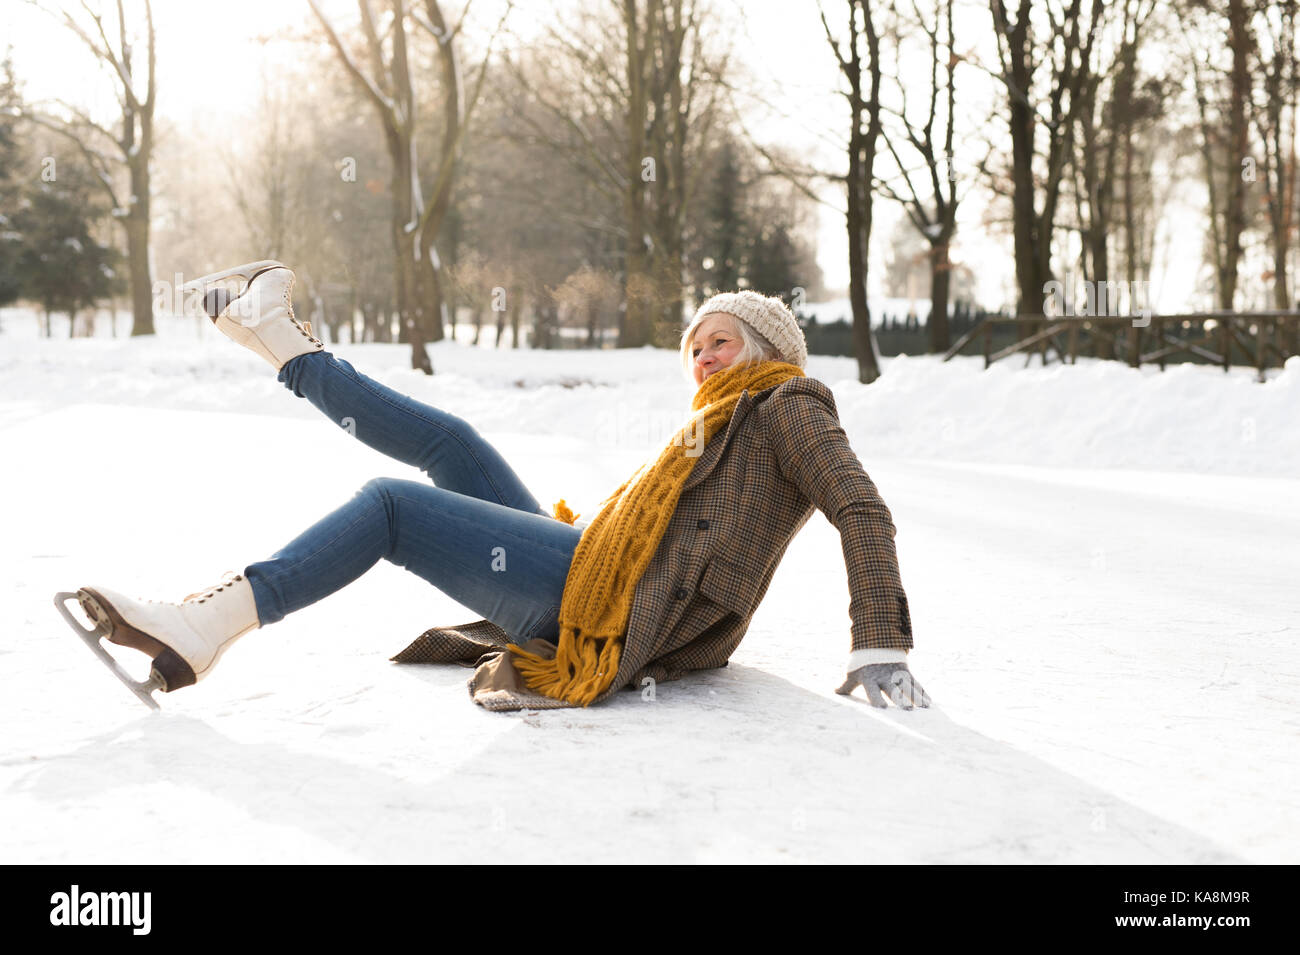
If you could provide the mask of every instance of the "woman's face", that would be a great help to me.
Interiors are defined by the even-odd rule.
[[[734,330],[732,317],[726,313],[714,312],[705,316],[695,331],[691,345],[694,378],[697,386],[703,383],[704,379],[716,372],[729,367],[744,344]]]

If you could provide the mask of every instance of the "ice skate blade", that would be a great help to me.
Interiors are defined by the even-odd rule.
[[[123,618],[110,601],[93,588],[84,586],[77,593],[80,604],[87,617],[103,628],[109,642],[140,651],[152,658],[154,674],[161,680],[161,689],[166,693],[195,684],[197,678],[192,669],[174,650],[153,636],[135,628]]]
[[[152,669],[149,678],[144,681],[138,681],[132,678],[104,648],[101,641],[110,631],[105,631],[103,624],[89,629],[80,623],[67,608],[67,602],[80,600],[79,594],[74,592],[59,592],[54,597],[55,606],[63,617],[88,647],[114,674],[127,687],[143,702],[154,711],[160,711],[161,707],[151,695],[154,690],[163,689],[165,684],[156,669]]]
[[[257,273],[273,268],[288,268],[284,264],[276,260],[260,260],[253,262],[247,263],[200,277],[182,285],[180,291],[195,291],[224,280],[234,278],[243,279],[246,287]]]

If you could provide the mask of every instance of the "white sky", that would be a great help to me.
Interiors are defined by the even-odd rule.
[[[201,116],[216,129],[232,129],[228,122],[285,57],[302,56],[302,46],[270,38],[285,29],[315,21],[307,0],[223,0],[218,4],[185,0],[155,0],[154,14],[159,36],[160,114],[188,129]],[[797,144],[809,163],[836,173],[844,167],[842,130],[846,114],[835,65],[813,0],[714,0],[719,17],[733,25],[734,57],[753,76],[752,102],[739,99],[752,133],[765,143]],[[17,71],[29,101],[49,96],[68,99],[110,119],[115,106],[111,90],[91,56],[67,30],[20,0],[0,0],[0,47],[12,46]],[[964,207],[954,258],[975,270],[981,302],[994,307],[1014,294],[1010,236],[989,233],[980,225],[986,198],[973,191]],[[820,207],[819,256],[828,289],[843,288],[847,282],[847,249],[840,187],[828,183],[821,193],[836,209]],[[1171,230],[1167,260],[1185,264],[1151,289],[1159,308],[1168,311],[1185,303],[1192,265],[1201,258],[1194,229]],[[987,5],[981,0],[970,0],[959,7],[958,35],[985,45],[962,50],[994,65]],[[879,293],[890,231],[902,212],[890,201],[877,201],[872,240],[873,294]],[[570,3],[533,0],[512,12],[510,22],[515,32],[527,37],[542,22],[562,18]],[[972,104],[962,122],[974,121],[998,90],[978,69],[968,68],[960,79],[959,103]],[[495,25],[503,0],[473,0],[474,20]],[[347,0],[321,0],[343,25],[355,17],[355,4]],[[842,3],[822,0],[833,29],[841,33]],[[967,153],[958,146],[958,174],[967,158],[972,162],[983,152],[975,147]],[[459,16],[461,3],[443,7],[449,19]],[[922,73],[915,97],[921,97],[929,78]],[[756,105],[756,100],[772,104],[778,112]],[[878,172],[889,162],[878,158]]]

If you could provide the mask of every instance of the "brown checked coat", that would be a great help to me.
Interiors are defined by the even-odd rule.
[[[896,556],[892,516],[840,427],[831,388],[806,375],[739,398],[725,434],[708,441],[685,484],[668,527],[634,594],[617,678],[594,702],[599,703],[621,688],[639,688],[647,676],[657,682],[678,679],[688,671],[724,666],[742,639],[788,545],[817,507],[839,531],[850,589],[851,649],[912,649],[910,616]],[[468,685],[473,700],[491,710],[556,708],[572,705],[529,690],[509,661],[506,633],[485,619],[464,625],[429,629],[393,659],[397,662],[455,662],[476,667]],[[554,644],[535,638],[522,646],[534,652],[553,656]]]

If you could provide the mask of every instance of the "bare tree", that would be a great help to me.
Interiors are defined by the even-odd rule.
[[[289,101],[283,92],[264,87],[259,111],[253,116],[249,110],[245,114],[246,129],[256,130],[256,147],[240,164],[231,153],[228,144],[218,144],[216,150],[224,165],[229,184],[229,193],[251,237],[251,246],[270,259],[299,262],[295,239],[302,234],[303,191],[299,186],[295,158],[299,151],[292,146],[289,135],[290,116]]]
[[[1232,59],[1228,119],[1230,156],[1238,167],[1246,160],[1248,153],[1248,110],[1251,82],[1248,70],[1254,44],[1250,29],[1246,0],[1228,0],[1228,39]],[[1246,177],[1239,174],[1230,177],[1225,213],[1224,246],[1219,283],[1221,307],[1231,310],[1238,280],[1238,268],[1243,249],[1242,238],[1246,225]]]
[[[1277,0],[1261,5],[1255,15],[1258,61],[1255,71],[1261,81],[1263,101],[1260,105],[1252,104],[1251,112],[1258,137],[1263,149],[1263,173],[1273,256],[1273,279],[1274,307],[1282,311],[1291,307],[1287,267],[1295,216],[1296,157],[1295,152],[1297,89],[1298,83],[1295,36],[1296,0]]]
[[[568,276],[560,286],[550,290],[551,296],[564,312],[586,325],[586,347],[597,347],[607,321],[604,317],[613,314],[618,303],[619,293],[617,281],[611,273],[584,266]]]
[[[931,352],[945,352],[949,346],[948,306],[952,263],[949,249],[957,228],[956,217],[959,201],[954,160],[955,105],[955,72],[961,61],[954,48],[953,0],[937,0],[931,24],[913,1],[914,25],[924,33],[928,42],[929,81],[927,107],[919,129],[908,116],[905,87],[896,64],[893,76],[903,105],[899,111],[890,111],[901,126],[901,134],[886,129],[883,138],[897,166],[907,192],[902,196],[886,181],[879,181],[877,188],[901,203],[909,219],[929,244],[931,275],[931,309],[927,327]],[[919,191],[894,141],[902,138],[920,160],[922,173],[928,180],[928,192]],[[941,144],[936,142],[935,124],[940,123]]]
[[[1082,272],[1099,289],[1109,289],[1115,271],[1110,254],[1116,231],[1116,203],[1120,205],[1125,245],[1124,278],[1132,284],[1147,277],[1136,273],[1140,259],[1134,253],[1137,242],[1134,179],[1134,131],[1138,124],[1159,117],[1162,107],[1159,79],[1153,78],[1140,87],[1139,57],[1148,24],[1156,8],[1155,0],[1125,0],[1111,10],[1119,37],[1094,45],[1094,61],[1079,91],[1080,105],[1076,120],[1076,147],[1068,162],[1074,173],[1074,203],[1077,214]],[[1114,339],[1099,344],[1099,354],[1114,358]],[[1111,300],[1098,295],[1108,309]]]
[[[517,88],[527,107],[516,114],[533,138],[581,170],[594,190],[620,212],[616,227],[624,245],[622,266],[625,309],[620,327],[620,345],[672,344],[680,332],[684,303],[685,223],[692,201],[708,169],[696,160],[706,148],[717,112],[718,78],[726,71],[726,54],[712,60],[704,51],[702,5],[694,0],[606,0],[597,13],[546,33],[547,76],[538,76],[537,65],[511,64]]]
[[[1045,42],[1035,45],[1031,28],[1032,0],[1020,0],[1014,21],[1008,15],[1002,0],[989,0],[998,46],[1000,79],[1006,87],[1009,129],[1012,142],[1012,191],[1014,247],[1020,314],[1042,315],[1045,289],[1053,274],[1051,257],[1055,227],[1067,162],[1073,153],[1075,122],[1083,105],[1082,89],[1089,77],[1092,49],[1104,8],[1103,0],[1090,0],[1090,10],[1085,15],[1084,0],[1065,0],[1058,4],[1048,3],[1043,11],[1048,28]],[[1044,83],[1038,79],[1041,64],[1046,63],[1046,117],[1039,115],[1038,89]],[[1040,121],[1046,130],[1044,150],[1037,149],[1036,135]]]
[[[846,221],[849,243],[849,286],[855,354],[858,361],[860,383],[871,383],[881,376],[867,296],[869,271],[869,250],[873,211],[873,184],[875,160],[882,128],[880,113],[881,65],[879,35],[869,0],[849,0],[848,34],[843,52],[828,23],[824,11],[819,10],[826,35],[848,88],[845,93],[849,106],[848,170],[844,178],[846,189]],[[863,89],[863,47],[864,43],[867,90]]]
[[[402,0],[390,0],[391,15],[381,35],[370,0],[358,0],[361,27],[370,64],[369,73],[361,68],[315,0],[308,0],[346,70],[370,100],[382,124],[391,164],[392,235],[396,261],[395,296],[401,321],[412,348],[412,367],[430,374],[434,373],[424,342],[444,337],[445,308],[441,264],[435,244],[448,210],[460,148],[484,80],[491,53],[491,41],[481,64],[467,99],[454,44],[468,14],[468,3],[457,26],[448,28],[437,0],[425,0],[423,13]],[[439,157],[432,187],[426,199],[416,147],[419,116],[411,70],[407,28],[408,20],[435,40],[442,96],[443,122]],[[508,2],[493,39],[514,5]]]
[[[490,299],[490,284],[485,260],[481,252],[472,250],[446,268],[446,280],[448,288],[448,297],[453,304],[453,308],[463,304],[470,309],[474,335],[472,344],[478,345],[485,305]],[[453,332],[456,325],[453,320]]]
[[[707,82],[710,72],[725,68],[725,56],[720,66],[708,65],[701,52],[701,9],[698,3],[683,4],[683,0],[660,0],[646,4],[651,35],[658,38],[658,51],[653,51],[649,63],[648,101],[652,111],[647,129],[650,155],[657,158],[657,187],[650,196],[654,212],[652,273],[658,276],[661,303],[653,339],[660,344],[675,345],[681,329],[685,300],[683,284],[684,231],[687,212],[704,178],[704,170],[692,161],[709,140],[718,111],[714,108],[718,85]],[[697,100],[702,90],[710,96],[702,109]]]
[[[110,72],[120,109],[120,126],[114,132],[99,124],[82,108],[57,99],[29,108],[24,117],[72,141],[88,162],[98,184],[111,202],[113,214],[125,231],[133,320],[131,335],[153,334],[153,295],[150,260],[151,157],[154,149],[154,115],[156,100],[156,40],[150,0],[143,0],[145,16],[145,47],[142,65],[135,46],[135,39],[128,24],[122,0],[115,0],[116,36],[110,40],[111,23],[106,25],[103,14],[81,0],[82,16],[75,16],[64,6],[54,7],[32,0],[28,2],[56,19],[81,41]],[[125,170],[129,192],[123,195],[120,181]],[[145,74],[142,80],[137,73],[143,64]]]
[[[826,206],[844,215],[849,241],[849,291],[855,357],[858,361],[860,382],[869,383],[880,377],[879,357],[868,301],[869,253],[875,192],[882,184],[875,174],[875,160],[883,134],[881,98],[882,74],[880,43],[883,32],[874,21],[868,0],[848,0],[849,12],[848,37],[843,43],[834,35],[823,9],[818,11],[828,41],[847,87],[841,91],[849,106],[848,139],[834,145],[847,153],[848,169],[844,174],[817,168],[781,149],[765,146],[746,131],[747,141],[768,165],[757,174],[779,176],[814,203]],[[844,185],[845,203],[843,210],[817,193],[814,185],[819,181]]]
[[[1253,46],[1246,0],[1209,0],[1203,3],[1180,2],[1175,8],[1189,51],[1209,203],[1211,255],[1213,259],[1216,295],[1220,309],[1233,309],[1247,217],[1245,198],[1249,175],[1248,110],[1251,83],[1248,71]],[[1220,37],[1226,25],[1228,62],[1225,70],[1215,65],[1223,46]],[[1220,74],[1227,72],[1226,93],[1218,93]],[[1197,37],[1206,43],[1204,50],[1196,49]]]

